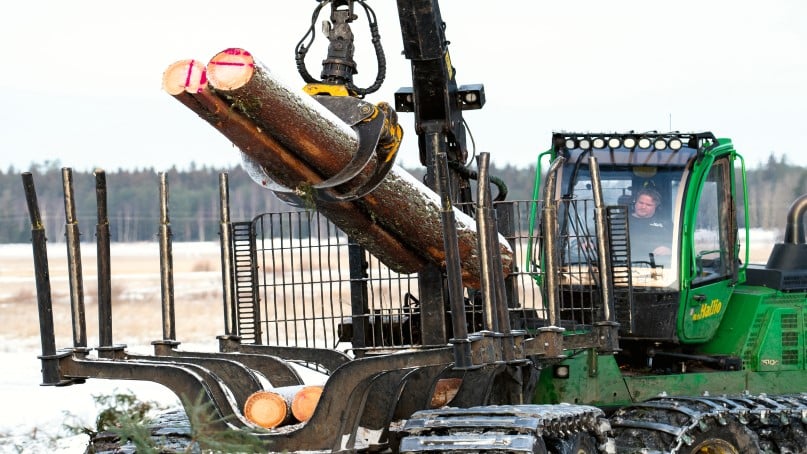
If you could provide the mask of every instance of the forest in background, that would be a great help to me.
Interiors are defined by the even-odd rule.
[[[172,169],[166,172],[169,194],[169,219],[175,241],[213,241],[218,239],[219,209],[218,180],[221,169],[192,166],[186,170]],[[111,241],[116,242],[147,241],[155,239],[159,224],[159,175],[154,169],[106,171]],[[772,154],[766,163],[747,171],[751,228],[783,229],[789,204],[807,191],[807,168],[788,164],[785,156],[777,157]],[[0,173],[0,243],[29,243],[31,227],[19,170],[11,168]],[[43,223],[50,241],[62,242],[64,238],[65,223],[61,168],[57,161],[34,165],[29,171],[33,174]],[[269,191],[254,183],[240,167],[228,168],[231,215],[232,221],[246,221],[263,212],[286,211],[293,209],[278,199]],[[73,171],[74,195],[79,225],[84,241],[92,241],[97,219],[94,173]],[[497,167],[493,165],[490,172],[507,183],[509,200],[523,200],[531,198],[535,167],[519,168],[513,166]],[[420,179],[423,170],[409,170]]]

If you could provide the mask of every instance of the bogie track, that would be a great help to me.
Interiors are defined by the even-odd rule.
[[[744,453],[751,452],[774,453],[803,453],[807,448],[807,394],[774,396],[749,395],[713,397],[660,397],[619,409],[610,419],[618,452],[667,453]]]
[[[416,412],[407,422],[402,430],[400,448],[401,453],[434,452],[445,452],[480,453],[484,452],[537,453],[577,453],[614,452],[613,441],[609,438],[610,426],[602,411],[594,407],[578,405],[559,404],[555,405],[526,405],[482,406],[467,408],[446,408]]]
[[[740,396],[702,397],[660,397],[619,409],[610,419],[606,419],[601,410],[587,406],[561,404],[556,405],[484,406],[464,409],[448,408],[421,411],[414,414],[402,430],[401,453],[434,452],[483,452],[586,453],[602,452],[635,453],[720,453],[807,453],[807,394],[774,396],[745,394]]]

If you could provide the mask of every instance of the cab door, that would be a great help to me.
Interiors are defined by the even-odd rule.
[[[682,239],[682,259],[681,266],[682,288],[682,303],[678,318],[679,336],[682,343],[695,343],[708,341],[713,335],[720,323],[737,279],[738,260],[737,223],[733,189],[734,185],[731,155],[726,155],[715,159],[709,168],[697,169],[697,163],[693,169],[685,197],[685,209],[683,220],[685,227]]]

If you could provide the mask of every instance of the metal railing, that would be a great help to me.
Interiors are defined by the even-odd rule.
[[[244,306],[255,305],[254,311],[246,310],[238,315],[239,332],[246,342],[271,345],[337,349],[410,348],[422,345],[420,297],[417,274],[398,274],[353,242],[347,235],[314,210],[261,214],[251,221],[252,253],[243,255],[253,258],[246,269],[250,269],[252,293],[244,292]],[[540,237],[529,242],[529,216],[531,200],[496,203],[499,228],[513,250],[513,263],[505,285],[512,329],[531,331],[549,324],[541,288],[535,276],[541,272],[540,268],[526,264],[527,250],[530,244],[540,244]],[[591,323],[599,300],[590,295],[597,291],[590,272],[581,268],[575,271],[567,267],[561,279],[568,283],[583,278],[572,273],[585,273],[586,284],[561,295],[561,314],[578,324]],[[482,305],[475,292],[465,291],[465,318],[470,332],[477,331],[482,327]],[[579,232],[565,232],[566,237],[590,235]],[[239,301],[241,292],[236,293],[236,307],[242,307]],[[254,340],[243,334],[255,333]],[[235,276],[236,286],[242,278]]]

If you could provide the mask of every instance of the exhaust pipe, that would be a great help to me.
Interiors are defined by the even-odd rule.
[[[805,212],[807,212],[807,193],[793,202],[790,207],[788,212],[784,242],[790,244],[805,244],[805,235],[803,219]]]
[[[783,243],[777,243],[772,250],[766,265],[766,269],[787,270],[802,270],[807,268],[807,244],[805,244],[805,234],[803,222],[804,215],[807,210],[807,195],[803,195],[794,201],[791,205],[787,214],[786,229]]]

